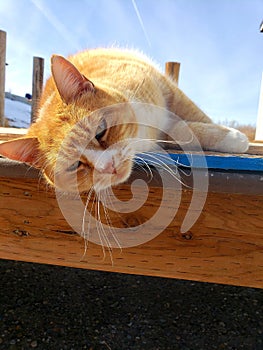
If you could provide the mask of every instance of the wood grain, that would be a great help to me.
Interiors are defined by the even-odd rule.
[[[175,81],[178,85],[179,77],[180,67],[180,63],[176,62],[166,62],[165,65],[165,74]]]
[[[189,205],[192,194],[191,190],[184,189],[180,207],[170,225],[159,235],[145,244],[131,248],[119,249],[113,249],[113,266],[108,252],[103,256],[102,248],[98,245],[89,242],[87,251],[84,257],[84,241],[80,236],[74,233],[61,214],[53,191],[47,189],[45,185],[36,178],[22,178],[10,179],[4,177],[0,178],[0,191],[1,195],[0,206],[0,257],[4,259],[11,259],[99,270],[177,278],[191,280],[222,283],[263,288],[263,195],[248,195],[231,193],[209,192],[203,212],[198,220],[188,233],[180,233],[180,227]],[[126,222],[130,225],[150,218],[160,202],[161,188],[152,186],[147,200],[142,210],[131,213],[119,214],[112,218],[116,226],[127,228]],[[130,184],[124,184],[116,189],[116,193],[120,199],[127,200],[130,196]],[[136,235],[136,227],[131,229],[131,235]],[[150,227],[151,233],[156,227]]]
[[[4,109],[5,103],[5,75],[6,55],[6,36],[7,36],[5,31],[0,30],[0,126],[4,126],[4,115],[5,107]]]
[[[40,57],[33,57],[33,67],[32,88],[32,100],[31,119],[31,123],[35,122],[37,118],[38,110],[38,105],[43,88],[44,72],[44,59]]]

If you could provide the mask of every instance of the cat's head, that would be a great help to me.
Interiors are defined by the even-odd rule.
[[[52,77],[48,80],[41,100],[38,120],[30,127],[27,136],[22,138],[0,144],[0,154],[11,159],[27,163],[34,167],[41,169],[49,183],[62,190],[70,192],[87,191],[93,186],[97,192],[111,185],[115,185],[124,181],[128,178],[131,172],[135,148],[132,141],[137,135],[137,128],[136,119],[132,108],[115,90],[111,91],[92,82],[81,74],[74,65],[61,56],[52,56]]]

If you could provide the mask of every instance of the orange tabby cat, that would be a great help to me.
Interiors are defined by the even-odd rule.
[[[148,150],[151,146],[138,142],[131,142],[131,140],[144,139],[159,140],[162,136],[159,130],[167,130],[176,139],[183,139],[184,129],[183,124],[175,121],[172,125],[170,116],[158,118],[158,113],[137,113],[133,103],[151,104],[175,114],[185,121],[196,136],[204,149],[226,152],[245,152],[248,147],[248,141],[245,135],[236,130],[217,125],[184,94],[171,79],[160,73],[150,60],[139,54],[127,50],[113,49],[93,49],[72,56],[67,60],[60,56],[54,55],[51,60],[52,76],[47,82],[40,102],[37,122],[30,126],[27,136],[0,144],[0,154],[12,159],[28,163],[35,167],[40,168],[49,182],[66,191],[88,191],[93,185],[96,191],[125,181],[130,175],[135,154],[139,151]],[[143,123],[147,123],[147,117],[155,127],[144,127]]]

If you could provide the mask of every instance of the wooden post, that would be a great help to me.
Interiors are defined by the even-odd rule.
[[[38,105],[39,100],[42,92],[43,86],[44,66],[44,59],[39,57],[34,57],[33,60],[33,71],[32,92],[32,102],[31,119],[31,123],[35,122],[37,117]]]
[[[259,101],[258,113],[257,120],[256,132],[255,137],[255,141],[263,141],[263,72],[262,74],[261,87]]]
[[[180,63],[176,62],[166,62],[165,67],[165,71],[166,75],[167,75],[171,78],[178,84],[179,76],[180,67]]]
[[[4,126],[4,116],[5,108],[4,110],[5,102],[5,75],[6,55],[6,32],[1,30],[0,31],[0,126]]]

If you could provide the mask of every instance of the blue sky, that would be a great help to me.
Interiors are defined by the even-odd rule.
[[[139,49],[154,59],[163,69],[166,61],[179,61],[181,65],[179,84],[180,88],[216,121],[235,120],[241,123],[256,123],[263,63],[263,33],[259,33],[259,26],[263,18],[263,0],[61,0],[9,0],[0,2],[0,29],[7,31],[7,57],[6,90],[21,95],[31,91],[33,55],[45,58],[46,78],[50,73],[49,60],[52,53],[67,55],[88,48],[115,45]]]

